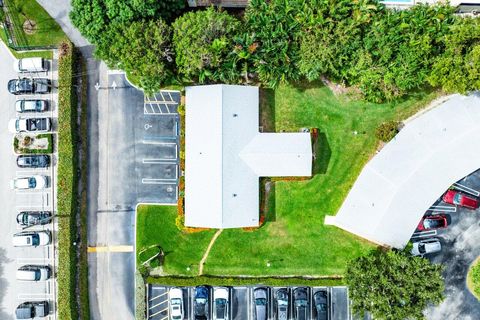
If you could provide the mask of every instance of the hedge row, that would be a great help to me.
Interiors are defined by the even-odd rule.
[[[298,285],[307,286],[335,286],[344,285],[343,278],[318,278],[296,277],[221,277],[204,275],[206,276],[188,277],[174,276],[152,277],[153,276],[147,277],[146,282],[150,284],[157,284],[171,286],[193,286],[202,285],[225,286],[263,285],[272,286],[294,286]]]
[[[58,228],[58,256],[59,263],[57,276],[58,286],[58,318],[64,320],[78,319],[78,312],[76,302],[75,282],[76,264],[76,251],[73,244],[75,240],[76,229],[75,216],[77,208],[76,197],[77,182],[75,170],[77,164],[76,154],[74,149],[76,118],[76,97],[73,89],[74,57],[73,45],[67,41],[60,45],[59,51],[58,74],[58,157],[57,206]]]

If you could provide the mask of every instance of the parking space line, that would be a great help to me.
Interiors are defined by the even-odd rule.
[[[158,295],[153,298],[149,300],[149,302],[154,301],[154,300],[164,296],[168,294],[168,292],[163,292],[162,294]]]
[[[150,319],[151,318],[160,314],[166,311],[168,312],[168,308],[166,308],[164,309],[159,311],[155,313],[150,315]],[[168,315],[163,318],[161,319],[167,319],[168,317]]]
[[[177,178],[167,179],[162,179],[146,178],[142,178],[142,184],[159,184],[174,185],[177,180]]]
[[[453,185],[455,189],[459,190],[460,191],[464,191],[462,192],[468,193],[477,197],[480,195],[480,192],[471,188],[458,183],[454,183]]]
[[[426,211],[437,211],[452,212],[456,212],[457,210],[456,206],[448,206],[441,205],[437,206],[433,206],[431,207]]]
[[[167,308],[168,307],[168,301],[166,300],[163,301],[157,304],[153,305],[150,306],[150,309],[153,309],[164,304],[167,304]],[[165,310],[166,308],[162,309]]]
[[[143,160],[142,158],[142,163],[147,164],[161,164],[170,165],[174,165],[178,164],[176,162],[172,162],[172,159],[156,158],[144,158]]]

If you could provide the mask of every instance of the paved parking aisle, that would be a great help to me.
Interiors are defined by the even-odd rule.
[[[147,304],[148,302],[147,309],[147,320],[168,320],[168,292],[169,288],[161,286],[149,286],[148,289]]]
[[[51,279],[47,281],[34,283],[28,282],[21,282],[16,280],[16,271],[19,267],[30,264],[45,265],[55,268],[55,252],[53,244],[43,247],[12,247],[12,235],[22,231],[32,231],[47,230],[52,231],[53,227],[52,223],[42,226],[36,226],[23,230],[16,222],[16,215],[20,212],[26,210],[45,210],[55,212],[56,184],[56,168],[53,166],[47,169],[21,169],[16,167],[16,156],[13,152],[12,143],[14,135],[7,130],[9,120],[18,117],[51,117],[55,119],[57,115],[56,104],[57,95],[55,87],[51,94],[39,95],[23,95],[15,96],[7,92],[7,82],[11,79],[22,77],[46,77],[52,80],[57,76],[56,65],[51,63],[49,72],[44,73],[19,75],[12,70],[13,58],[2,42],[0,50],[0,93],[2,118],[0,116],[0,162],[2,166],[0,173],[0,202],[2,206],[0,213],[1,224],[0,229],[0,319],[4,320],[14,319],[15,308],[24,301],[30,301],[49,300],[51,307],[51,315],[46,319],[55,319],[55,280]],[[11,180],[18,177],[32,176],[33,175],[43,175],[49,178],[49,187],[43,190],[12,190],[10,186]],[[15,114],[15,100],[20,99],[35,99],[37,98],[49,100],[50,107],[48,112],[25,115]],[[56,121],[54,120],[54,128],[56,128]]]

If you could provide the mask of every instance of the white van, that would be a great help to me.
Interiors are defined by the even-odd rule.
[[[16,275],[17,280],[24,281],[45,281],[49,279],[51,274],[51,271],[49,266],[36,265],[24,265],[17,270]]]
[[[42,58],[25,58],[23,59],[15,60],[13,66],[14,70],[21,73],[24,72],[43,72],[48,71],[48,61]]]

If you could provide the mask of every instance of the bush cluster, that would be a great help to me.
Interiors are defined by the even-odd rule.
[[[395,136],[399,131],[399,129],[400,123],[396,121],[388,121],[390,122],[385,122],[378,126],[375,133],[376,138],[384,142],[388,142],[394,138]]]
[[[445,4],[428,5],[418,4],[407,10],[390,10],[377,0],[352,1],[348,0],[251,0],[243,16],[237,17],[219,9],[210,8],[188,12],[174,19],[175,14],[168,17],[173,23],[165,23],[159,8],[160,1],[147,1],[140,9],[135,1],[120,1],[122,5],[105,0],[73,0],[72,22],[97,46],[97,55],[111,66],[125,69],[141,87],[154,91],[167,83],[257,83],[274,88],[280,83],[302,80],[315,81],[325,77],[359,89],[367,100],[377,102],[396,99],[416,90],[431,85],[450,91],[465,92],[480,88],[480,75],[478,71],[480,62],[480,20],[475,18],[459,18],[454,15],[454,8]]]

